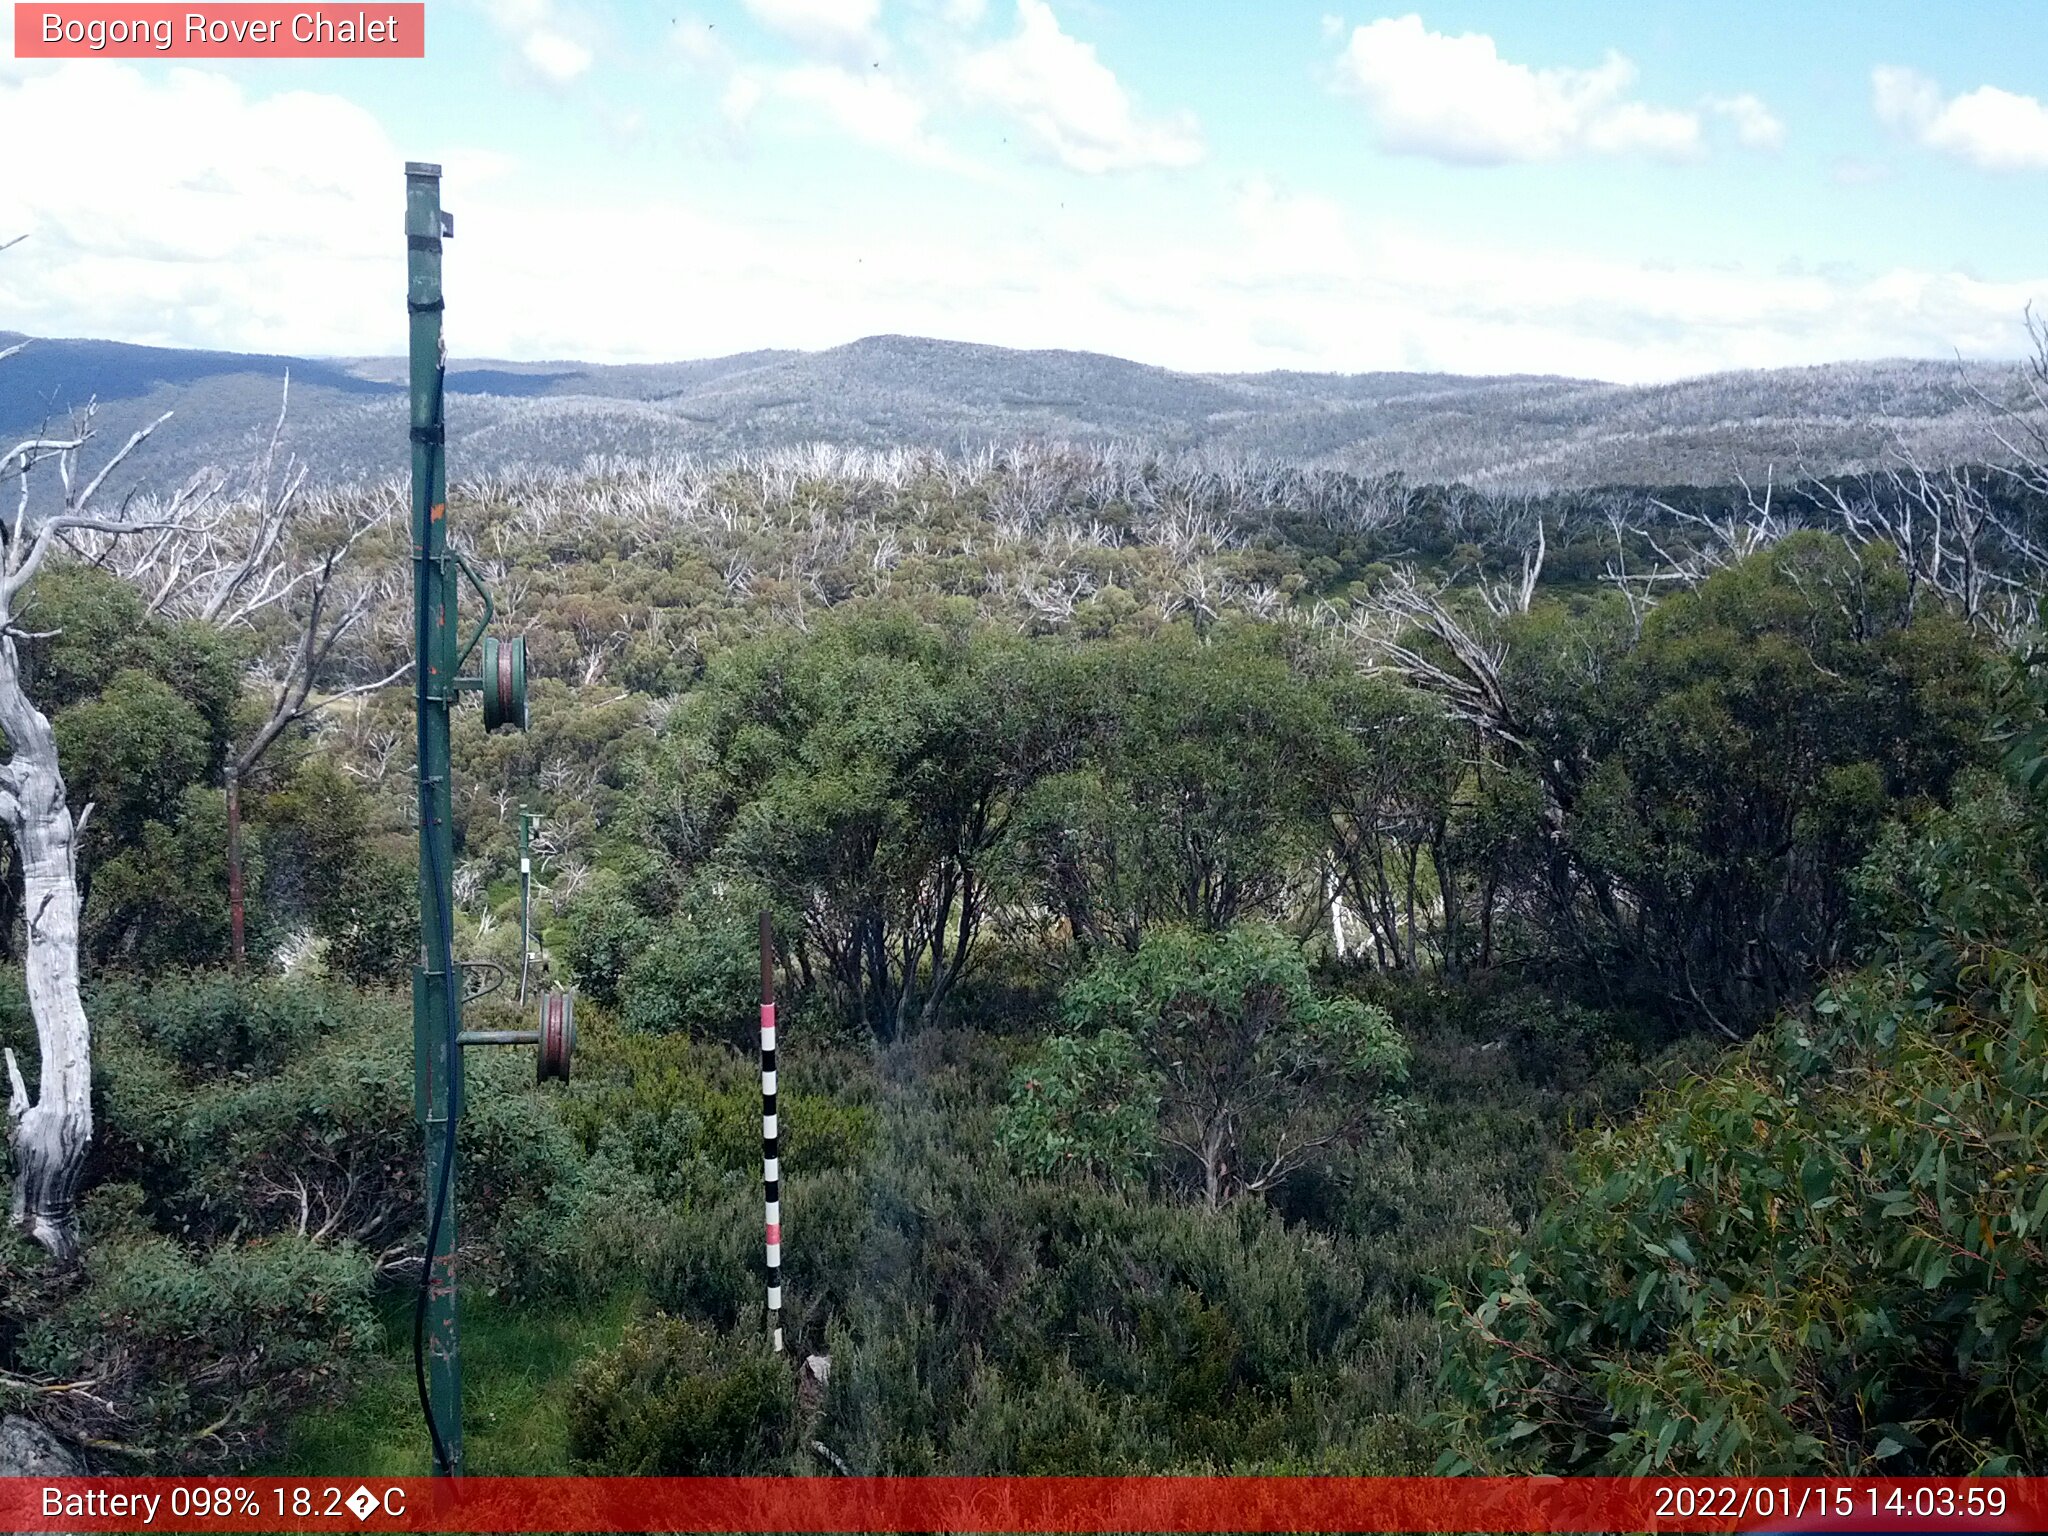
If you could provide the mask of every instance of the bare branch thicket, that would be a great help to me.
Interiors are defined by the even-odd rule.
[[[1032,617],[1055,624],[1064,624],[1073,618],[1077,605],[1095,593],[1098,584],[1087,573],[1059,571],[1048,573],[1034,571],[1019,576],[1015,593],[1029,611],[1019,624],[1020,629],[1029,628]]]
[[[1287,595],[1276,585],[1267,582],[1249,583],[1226,581],[1221,586],[1222,600],[1268,622],[1277,621],[1286,609]]]
[[[1605,577],[1627,595],[1638,626],[1658,587],[1671,581],[1688,586],[1805,526],[1820,526],[1838,533],[1859,550],[1880,542],[1894,549],[1906,578],[1909,615],[1927,591],[1943,597],[1969,622],[2010,643],[2033,623],[2037,601],[2048,588],[2048,542],[1994,490],[2001,484],[2025,497],[2048,500],[2048,323],[2029,309],[2025,319],[2033,354],[2019,368],[2009,398],[1999,399],[1959,368],[1958,401],[1977,408],[1969,420],[1997,450],[1968,457],[1959,443],[1941,459],[1931,459],[1893,426],[1875,464],[1856,476],[1829,476],[1804,468],[1782,494],[1768,473],[1761,495],[1738,473],[1743,502],[1725,518],[1709,518],[1652,498],[1652,507],[1704,536],[1678,558],[1658,545],[1647,527],[1610,522],[1619,550]],[[1627,570],[1626,532],[1649,543],[1662,565],[1638,571]]]
[[[1624,507],[1610,503],[1603,512],[1616,552],[1605,563],[1601,579],[1621,593],[1630,613],[1633,638],[1640,640],[1648,611],[1656,604],[1658,588],[1671,583],[1687,584],[1693,579],[1687,571],[1675,568],[1647,531],[1647,519],[1632,520]],[[1665,561],[1664,565],[1649,564],[1632,571],[1629,566],[1629,546],[1632,538],[1644,541]]]
[[[2048,323],[2029,304],[2023,318],[2032,352],[2016,372],[2008,399],[1997,399],[1965,377],[1961,388],[1966,397],[1987,410],[1989,419],[1986,429],[2007,455],[2007,462],[1993,467],[2021,487],[2037,496],[2048,497]]]
[[[1673,557],[1653,540],[1652,545],[1669,570],[1685,584],[1695,585],[1717,570],[1742,562],[1758,551],[1778,542],[1799,527],[1795,517],[1778,504],[1775,466],[1769,466],[1761,498],[1740,470],[1734,476],[1743,493],[1742,505],[1720,518],[1684,510],[1653,496],[1649,504],[1679,524],[1697,530],[1700,536],[1683,556]]]
[[[581,687],[591,687],[601,680],[612,658],[620,652],[631,637],[626,630],[615,630],[607,636],[585,646],[580,654],[578,676]]]
[[[1403,566],[1367,598],[1336,617],[1340,629],[1367,670],[1384,672],[1441,699],[1455,715],[1479,727],[1484,733],[1525,750],[1532,735],[1515,708],[1505,681],[1507,643],[1463,619],[1446,599],[1447,587],[1422,581],[1411,568]]]

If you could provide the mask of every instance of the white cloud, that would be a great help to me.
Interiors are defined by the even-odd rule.
[[[1785,134],[1784,124],[1758,96],[1747,92],[1729,96],[1709,96],[1704,103],[1707,110],[1731,124],[1738,140],[1744,147],[1761,150],[1775,150],[1783,146]]]
[[[924,103],[893,80],[873,71],[850,70],[831,64],[812,64],[765,72],[739,71],[728,86],[725,103],[728,118],[741,124],[766,101],[775,100],[811,110],[848,138],[922,162],[965,171],[966,164],[926,132]]]
[[[1990,170],[2048,169],[2048,105],[2038,99],[1987,85],[1945,100],[1937,83],[1909,68],[1883,65],[1872,70],[1872,106],[1881,123],[1912,136],[1924,145]]]
[[[1839,186],[1868,186],[1888,180],[1892,172],[1891,167],[1884,163],[1853,156],[1837,156],[1830,166],[1830,178]]]
[[[696,18],[678,31],[673,47],[685,68],[716,92],[720,113],[737,141],[763,129],[797,124],[887,151],[914,162],[976,175],[979,170],[941,141],[928,128],[929,107],[925,97],[900,75],[875,68],[873,60],[856,68],[826,57],[791,65],[767,65],[740,57]],[[796,0],[797,5],[814,5],[817,0]]]
[[[590,71],[596,56],[588,41],[593,31],[586,16],[565,13],[555,0],[471,0],[473,4],[514,47],[525,68],[543,84],[560,87],[571,83]]]
[[[1595,68],[1533,68],[1504,59],[1487,34],[1446,35],[1428,30],[1417,14],[1356,26],[1336,64],[1339,88],[1362,99],[1386,148],[1454,163],[1481,164],[1555,160],[1576,153],[1644,153],[1667,159],[1687,159],[1699,153],[1700,121],[1695,112],[1652,106],[1626,98],[1637,74],[1631,61],[1611,49]]]
[[[2032,281],[1986,282],[1939,270],[1812,271],[1635,262],[1585,247],[1455,241],[1258,180],[1240,188],[1233,218],[1199,206],[1183,216],[1049,224],[1030,208],[919,220],[861,205],[752,212],[667,190],[635,198],[563,192],[493,158],[451,149],[443,155],[460,236],[449,248],[450,340],[459,355],[623,361],[710,355],[766,346],[818,347],[881,331],[1101,350],[1186,369],[1421,369],[1566,373],[1631,381],[1851,357],[2015,354],[2024,304],[2048,297],[2048,270]],[[403,342],[394,212],[404,153],[370,113],[332,96],[292,91],[258,98],[223,74],[92,61],[0,80],[0,142],[42,142],[61,127],[66,175],[0,184],[0,234],[32,234],[0,259],[0,316],[28,332],[281,352],[391,355]],[[848,80],[817,74],[756,78],[763,93],[807,92],[812,111],[844,94],[897,134],[917,131],[916,115],[876,105]],[[605,281],[590,284],[590,230],[604,230]]]
[[[1249,265],[1266,273],[1318,280],[1340,279],[1359,270],[1364,262],[1361,247],[1341,206],[1329,198],[1292,192],[1264,178],[1254,178],[1239,189],[1234,208],[1239,233]]]
[[[404,153],[367,111],[335,96],[289,91],[254,100],[226,75],[181,67],[149,70],[90,60],[0,84],[0,143],[63,143],[66,174],[19,180],[0,191],[0,228],[33,236],[0,260],[16,300],[9,313],[34,317],[38,331],[191,345],[210,330],[228,347],[275,351],[288,337],[304,347],[354,351],[387,305],[388,235]]]
[[[1939,88],[1933,81],[1906,67],[1879,66],[1872,70],[1873,108],[1880,121],[1893,128],[1911,128],[1925,125],[1938,116],[1942,105]]]
[[[831,65],[795,67],[776,76],[776,89],[786,97],[816,105],[848,133],[867,142],[890,147],[911,147],[922,141],[924,110],[919,102],[890,79],[873,72],[861,74]]]
[[[846,56],[873,51],[877,45],[876,26],[880,9],[879,0],[743,0],[746,11],[758,22],[809,51]]]
[[[761,73],[739,70],[731,75],[721,96],[721,109],[728,121],[736,127],[746,127],[768,94],[768,78]]]
[[[1091,174],[1147,167],[1184,167],[1200,161],[1205,150],[1195,119],[1185,112],[1161,119],[1142,119],[1113,71],[1100,60],[1093,46],[1066,34],[1046,0],[1017,0],[1019,29],[1010,39],[970,55],[961,65],[958,82],[971,99],[1006,110],[1026,126],[1047,150],[1069,168]]]
[[[585,73],[593,63],[593,55],[588,48],[552,30],[541,28],[528,33],[521,49],[522,57],[542,76],[556,83],[566,83]]]

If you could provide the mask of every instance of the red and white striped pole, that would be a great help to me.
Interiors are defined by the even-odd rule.
[[[763,1118],[763,1160],[767,1281],[766,1300],[767,1325],[775,1352],[782,1353],[781,1306],[781,1240],[779,1146],[777,1105],[776,1012],[774,994],[774,946],[771,915],[765,910],[760,913],[760,1035]]]

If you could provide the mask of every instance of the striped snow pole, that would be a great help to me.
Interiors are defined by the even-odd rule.
[[[767,1325],[775,1352],[782,1352],[781,1307],[781,1243],[779,1141],[777,1106],[776,1016],[774,993],[774,953],[771,916],[766,910],[760,913],[760,998],[761,1076],[763,1115],[763,1161],[767,1282],[766,1299]]]

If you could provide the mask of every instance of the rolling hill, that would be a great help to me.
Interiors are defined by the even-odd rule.
[[[1134,442],[1163,451],[1254,456],[1485,485],[1705,484],[1800,464],[1825,473],[1864,466],[1898,443],[1933,459],[1982,455],[1984,406],[1971,392],[2004,393],[2011,370],[1990,364],[1884,361],[1714,375],[1646,387],[1546,376],[1465,377],[1435,374],[1188,374],[1088,352],[1023,350],[902,336],[874,336],[820,352],[759,351],[691,362],[643,365],[457,360],[450,365],[449,442],[456,475],[530,465],[573,468],[593,458],[721,453],[809,442],[953,449],[1016,441]],[[404,466],[404,360],[327,359],[167,349],[93,340],[35,339],[0,367],[0,435],[12,439],[97,402],[99,432],[114,441],[166,410],[174,412],[135,467],[150,483],[170,483],[206,466],[242,466],[259,455],[290,371],[289,445],[324,479],[377,478]]]

